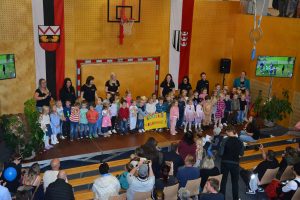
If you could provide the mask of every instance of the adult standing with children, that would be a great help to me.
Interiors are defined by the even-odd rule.
[[[207,79],[206,73],[204,72],[202,72],[200,76],[201,76],[201,80],[198,81],[196,86],[196,90],[197,90],[199,94],[201,93],[203,89],[207,89],[207,93],[209,94],[209,81]]]
[[[110,75],[110,79],[107,81],[106,81],[105,85],[105,89],[106,93],[111,93],[109,94],[116,95],[114,94],[119,93],[120,82],[116,79],[116,75],[113,71]]]
[[[184,76],[182,82],[180,83],[178,87],[179,91],[179,94],[181,94],[182,90],[185,90],[187,93],[188,95],[189,93],[192,89],[192,87],[190,83],[189,78],[188,76]]]
[[[45,79],[41,78],[40,80],[39,78],[39,85],[37,89],[36,89],[34,94],[34,98],[36,101],[36,106],[38,111],[41,112],[43,106],[49,106],[52,98],[51,93],[48,89],[47,87],[47,83]]]
[[[239,77],[234,80],[233,87],[238,88],[240,88],[242,90],[250,90],[250,80],[246,78],[246,72],[244,71],[242,71],[240,77]]]
[[[175,90],[175,84],[174,82],[171,74],[167,74],[165,77],[165,78],[161,84],[160,83],[161,92],[161,96],[165,97],[167,95],[171,92],[173,92],[174,94]]]
[[[97,92],[96,94],[97,89],[95,85],[94,84],[94,77],[92,76],[88,76],[86,80],[86,82],[81,88],[81,99],[86,101],[90,104],[94,103],[97,98],[98,100]]]
[[[72,87],[72,82],[70,78],[65,78],[64,80],[64,84],[60,91],[60,99],[62,102],[65,107],[65,104],[68,99],[70,101],[72,105],[75,103],[76,97],[75,90],[73,86]]]

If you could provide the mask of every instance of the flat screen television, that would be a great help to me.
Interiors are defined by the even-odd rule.
[[[293,76],[294,67],[295,63],[295,57],[287,56],[258,56],[256,70],[256,76],[267,77],[289,78]]]
[[[16,76],[15,63],[15,59],[14,54],[0,54],[0,80],[9,79],[15,78]]]

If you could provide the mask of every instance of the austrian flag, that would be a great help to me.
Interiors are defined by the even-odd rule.
[[[58,97],[59,91],[63,84],[64,77],[65,71],[65,48],[64,25],[64,0],[32,0],[33,23],[34,33],[35,60],[36,70],[36,84],[38,84],[38,80],[42,78],[47,79],[47,85],[53,97]]]
[[[190,50],[192,27],[193,16],[194,4],[194,0],[170,0],[171,2],[170,30],[169,65],[169,72],[173,77],[176,87],[178,87],[178,84],[182,81],[183,77],[189,74],[189,64]]]

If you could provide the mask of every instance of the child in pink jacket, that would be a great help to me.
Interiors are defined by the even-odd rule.
[[[177,121],[179,118],[179,114],[178,101],[176,100],[174,100],[171,107],[170,112],[170,131],[171,135],[176,135],[177,133],[175,129]]]

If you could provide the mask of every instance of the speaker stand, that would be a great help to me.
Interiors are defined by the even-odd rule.
[[[224,89],[225,81],[225,77],[226,73],[223,73],[223,82],[222,85]]]

